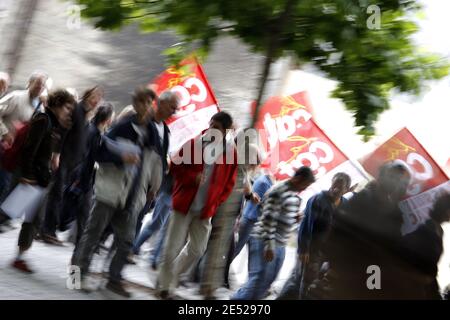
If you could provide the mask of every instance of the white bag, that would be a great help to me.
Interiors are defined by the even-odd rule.
[[[25,222],[32,222],[42,203],[46,194],[46,188],[38,186],[20,183],[15,188],[9,195],[1,205],[0,207],[11,219],[19,218],[25,214]]]

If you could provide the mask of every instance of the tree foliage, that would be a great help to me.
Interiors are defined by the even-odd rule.
[[[96,26],[103,29],[116,30],[130,23],[138,23],[144,32],[174,30],[182,37],[184,45],[170,48],[166,51],[172,62],[179,60],[193,44],[200,56],[206,56],[212,43],[222,34],[229,34],[239,38],[255,52],[262,53],[265,57],[257,104],[261,105],[265,84],[272,64],[277,58],[287,55],[295,57],[299,63],[313,64],[330,79],[336,80],[338,84],[333,96],[342,100],[348,110],[352,112],[360,134],[367,138],[374,134],[374,123],[379,115],[389,108],[389,97],[393,90],[420,95],[427,80],[440,79],[449,73],[449,63],[437,55],[425,52],[414,44],[412,37],[419,29],[412,17],[421,12],[421,6],[414,0],[230,0],[102,0],[76,0],[78,4],[83,5],[82,15],[92,20]],[[371,5],[377,5],[381,11],[381,24],[379,29],[369,29],[367,22],[371,15],[366,9]]]

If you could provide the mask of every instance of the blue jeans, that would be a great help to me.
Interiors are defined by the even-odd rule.
[[[285,247],[276,247],[273,260],[269,262],[265,261],[264,256],[264,242],[260,239],[250,237],[248,244],[249,244],[249,274],[247,283],[242,286],[231,298],[231,300],[258,300],[263,299],[270,288],[271,285],[275,280],[283,264],[285,257]]]
[[[145,242],[158,230],[162,231],[163,227],[167,224],[168,219],[171,208],[171,194],[163,192],[158,195],[156,201],[155,206],[152,217],[152,220],[148,221],[139,235],[135,241],[133,248],[133,253],[138,254],[141,246]]]
[[[254,220],[249,219],[244,216],[242,216],[239,223],[238,238],[238,240],[235,246],[233,255],[233,259],[237,256],[238,256],[241,251],[245,245],[249,241],[251,232],[256,221]]]

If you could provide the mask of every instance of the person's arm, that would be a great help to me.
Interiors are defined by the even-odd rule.
[[[94,159],[96,162],[103,163],[112,163],[120,167],[124,165],[125,163],[124,159],[122,157],[115,153],[110,151],[108,147],[108,141],[109,137],[103,136],[99,145],[96,149],[95,153],[94,154]]]
[[[317,205],[314,196],[308,200],[304,213],[304,217],[302,221],[299,229],[298,238],[298,256],[309,254],[309,250],[312,237],[313,228],[315,215],[314,214],[314,209]]]
[[[267,191],[271,188],[272,184],[271,184],[265,180],[258,180],[254,183],[253,188],[253,192],[257,194],[258,195],[260,199],[262,199]]]
[[[30,126],[27,139],[23,147],[21,156],[23,160],[22,167],[22,177],[30,182],[36,182],[37,178],[34,172],[35,159],[41,143],[47,132],[49,120],[47,116],[37,116],[30,124]]]

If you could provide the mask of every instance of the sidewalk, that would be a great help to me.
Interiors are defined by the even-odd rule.
[[[67,289],[66,285],[68,264],[73,250],[73,245],[67,242],[63,248],[46,244],[35,240],[31,249],[26,253],[25,258],[35,273],[29,275],[13,269],[10,265],[16,253],[16,245],[21,223],[15,223],[15,229],[0,234],[0,300],[115,300],[124,298],[104,289],[87,294],[74,290]],[[145,259],[139,259],[137,265],[127,265],[124,271],[127,289],[132,293],[132,299],[139,300],[156,300],[154,286],[158,272],[151,270]],[[218,299],[227,300],[233,292],[247,279],[247,254],[245,247],[231,266],[231,279],[234,290],[219,289],[217,293]],[[288,277],[295,261],[295,252],[294,248],[288,248],[285,263],[274,286],[275,291],[278,292]],[[174,293],[183,299],[190,300],[199,300],[203,298],[198,294],[198,286],[194,284],[188,287],[180,287]],[[98,274],[102,270],[104,254],[95,256],[90,269],[96,276],[92,279],[97,283],[102,281]]]

